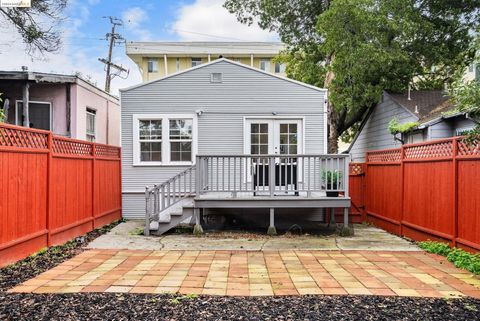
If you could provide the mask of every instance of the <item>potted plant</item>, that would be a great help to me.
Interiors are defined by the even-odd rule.
[[[326,196],[329,197],[338,197],[339,193],[338,191],[331,191],[340,189],[343,175],[343,173],[337,170],[327,170],[322,172],[322,178],[326,185]]]

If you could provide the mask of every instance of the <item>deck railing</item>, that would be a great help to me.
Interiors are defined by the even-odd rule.
[[[195,166],[192,166],[183,171],[161,184],[150,187],[146,187],[145,193],[146,203],[146,222],[145,234],[148,235],[150,223],[154,220],[159,220],[161,212],[177,203],[183,199],[187,198],[195,194]]]
[[[197,174],[196,189],[198,194],[210,192],[229,192],[235,197],[240,193],[253,193],[253,195],[273,196],[278,195],[295,195],[304,194],[308,197],[315,193],[340,192],[348,197],[348,155],[298,155],[198,155],[196,161]]]

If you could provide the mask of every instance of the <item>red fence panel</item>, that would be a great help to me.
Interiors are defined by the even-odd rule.
[[[461,136],[456,138],[446,139],[416,144],[405,145],[398,149],[367,152],[366,158],[365,199],[366,220],[393,233],[417,240],[431,239],[449,241],[453,244],[473,251],[480,250],[480,143],[467,143]]]
[[[49,132],[4,124],[0,124],[0,262],[0,267],[24,257],[48,245],[58,244],[89,231],[97,227],[121,218],[120,148],[54,136]]]

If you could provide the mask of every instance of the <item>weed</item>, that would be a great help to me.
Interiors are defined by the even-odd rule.
[[[136,236],[140,235],[144,235],[144,228],[142,227],[138,227],[133,230],[129,232],[129,235],[134,235],[132,236],[138,235]]]
[[[425,241],[418,244],[420,248],[428,252],[444,256],[457,267],[463,269],[467,270],[473,274],[480,275],[480,254],[472,254],[458,248],[450,248],[448,244],[439,242],[429,241]]]
[[[175,298],[170,299],[170,303],[174,304],[178,304],[182,302],[183,301],[187,300],[191,300],[197,298],[197,295],[195,294],[186,294],[188,295],[179,296],[173,297]]]

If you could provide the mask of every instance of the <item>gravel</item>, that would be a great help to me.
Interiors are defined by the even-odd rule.
[[[466,320],[480,320],[480,300],[470,298],[460,299],[441,299],[365,296],[307,296],[285,297],[212,297],[205,296],[195,297],[185,296],[176,298],[170,295],[94,293],[68,294],[18,294],[0,293],[0,320],[183,320],[342,320],[412,320],[431,321],[453,320],[457,321]]]
[[[99,236],[106,233],[122,221],[118,221],[97,229],[96,229],[82,236],[80,236],[62,245],[45,248],[30,256],[13,264],[0,269],[0,292],[5,291],[52,268],[65,261],[84,251],[87,244]]]

